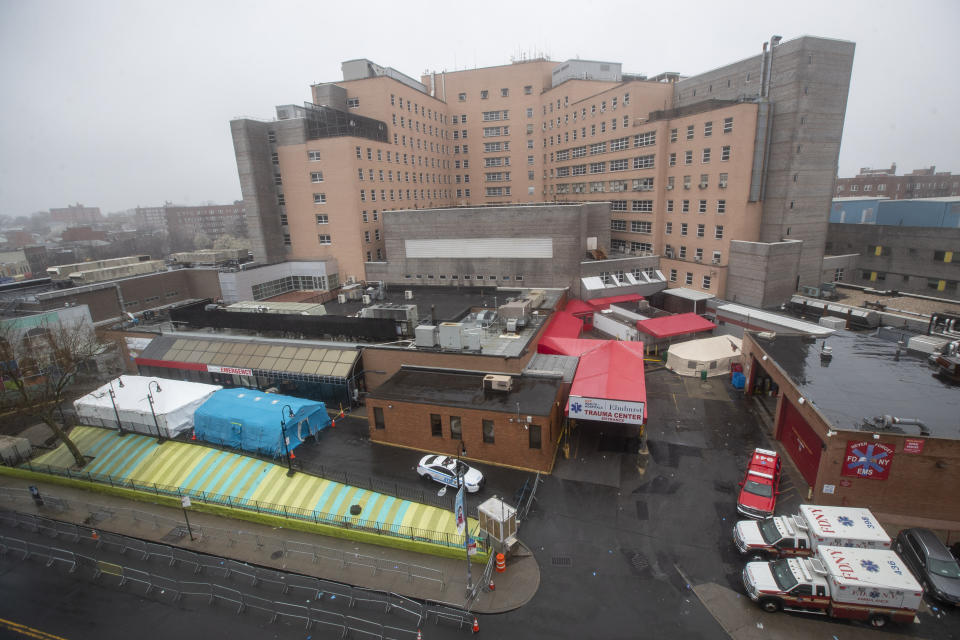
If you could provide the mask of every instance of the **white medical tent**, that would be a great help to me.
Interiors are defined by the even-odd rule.
[[[157,424],[163,437],[172,438],[193,428],[194,411],[222,386],[142,376],[124,375],[80,398],[74,402],[79,424],[117,428],[117,414],[124,430],[153,436],[157,435]],[[153,399],[153,413],[148,398],[148,389]],[[115,396],[111,399],[111,387]],[[153,416],[155,412],[156,424]]]
[[[727,335],[722,335],[703,339],[687,341],[670,345],[668,350],[666,363],[666,367],[679,375],[690,376],[702,376],[701,371],[707,371],[707,377],[729,374],[731,363],[740,363],[742,359],[742,339]]]

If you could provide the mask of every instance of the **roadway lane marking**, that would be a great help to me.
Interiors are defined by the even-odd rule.
[[[66,638],[49,633],[15,622],[0,618],[0,627],[4,627],[11,631],[18,633],[24,636],[41,640],[66,640]]]

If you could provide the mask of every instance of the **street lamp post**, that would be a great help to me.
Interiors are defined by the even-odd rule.
[[[115,400],[116,396],[111,380],[109,383],[108,391],[116,418],[118,427],[118,436],[122,436],[125,435]],[[121,378],[119,378],[119,385],[122,389],[124,385]]]
[[[461,439],[457,454],[458,491],[463,490],[463,499],[465,542],[465,552],[467,564],[467,589],[468,595],[472,588],[472,568],[469,549],[470,536],[468,514],[466,503],[466,498],[467,492],[464,483],[460,456],[467,453],[465,445]]]
[[[289,404],[282,406],[281,413],[281,422],[282,440],[288,468],[287,476],[291,477],[295,474],[290,456],[285,428],[286,420],[287,417],[291,418],[295,417],[293,411]]]
[[[161,392],[162,390],[159,384],[155,380],[151,380],[148,384],[148,392],[147,397],[157,432],[157,442],[161,445],[164,441],[164,439],[159,426],[157,417],[155,412],[153,395],[152,394],[152,386],[156,384],[156,392]]]

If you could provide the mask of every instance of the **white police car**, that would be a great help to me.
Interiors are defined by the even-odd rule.
[[[417,467],[417,472],[423,479],[431,479],[448,486],[458,488],[458,477],[462,475],[467,492],[474,493],[480,490],[484,483],[484,478],[481,472],[460,461],[459,471],[457,467],[458,461],[453,457],[434,455],[427,455],[422,458]]]

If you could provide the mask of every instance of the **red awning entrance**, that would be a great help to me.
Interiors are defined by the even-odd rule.
[[[568,418],[640,425],[645,423],[647,413],[644,368],[644,344],[639,342],[607,341],[581,341],[576,342],[592,342],[599,347],[581,353],[579,364],[572,385],[567,407]]]

